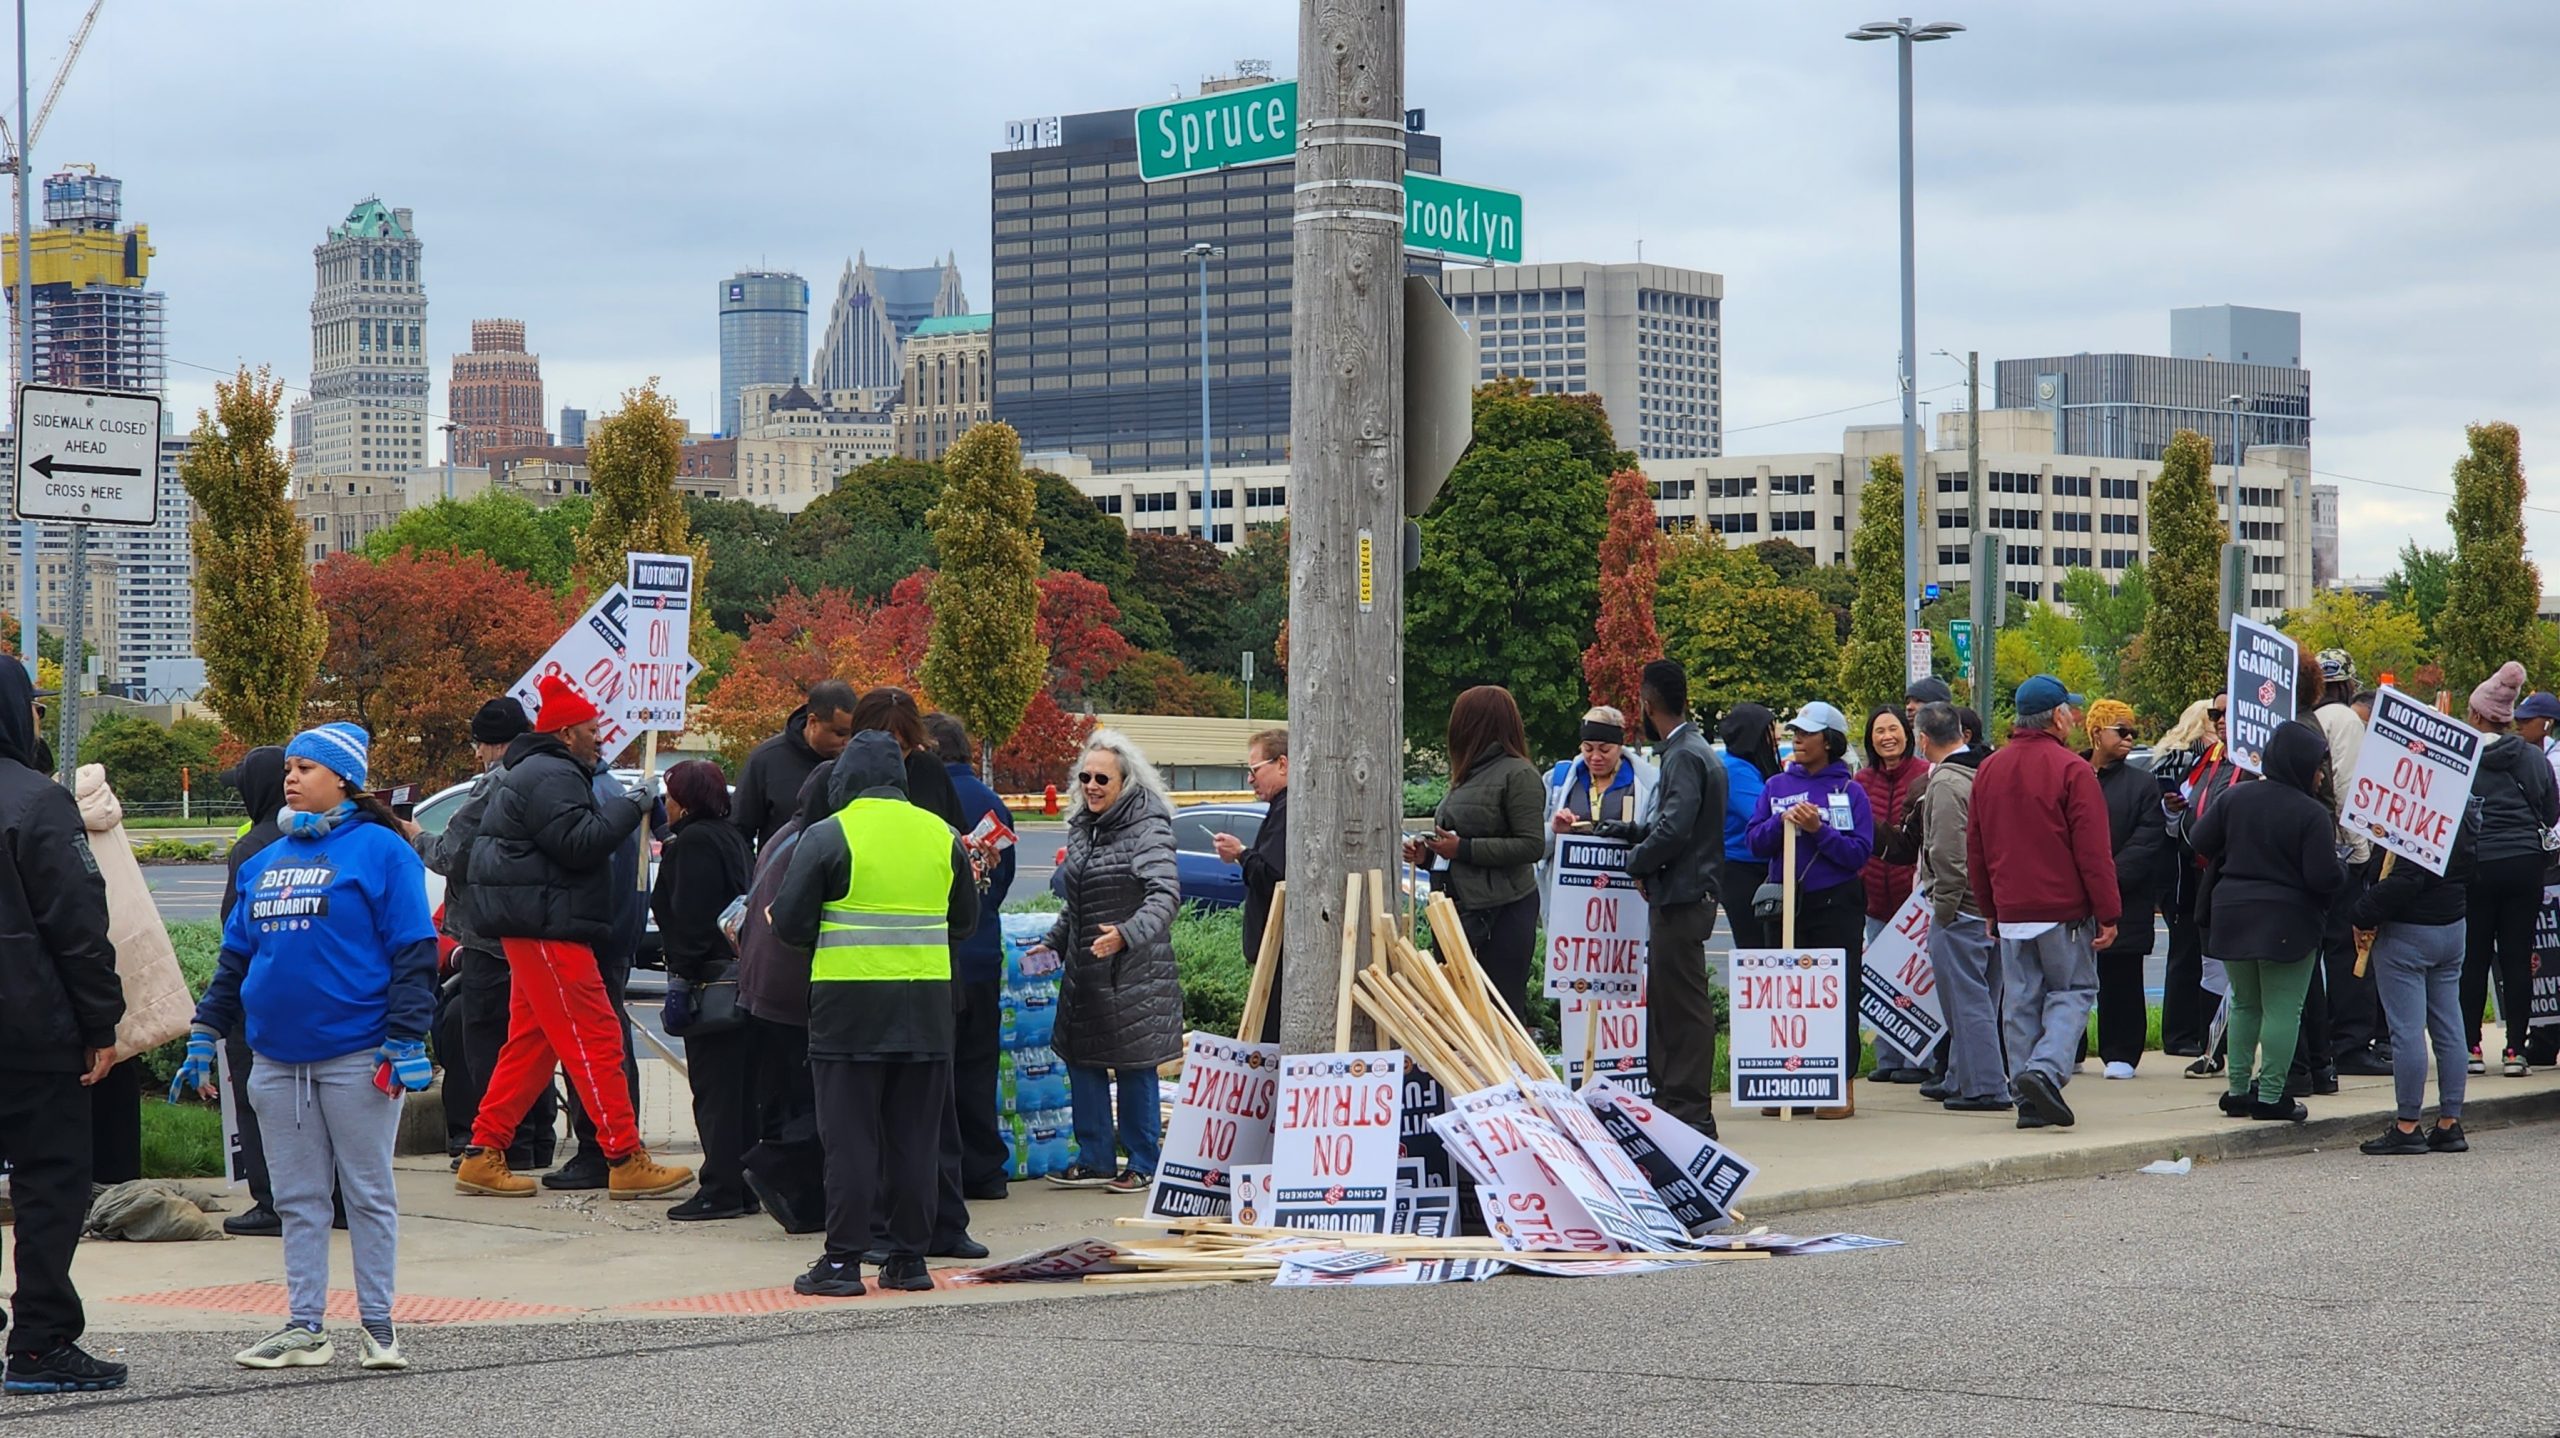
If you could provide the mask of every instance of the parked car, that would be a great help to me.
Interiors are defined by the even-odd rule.
[[[664,993],[663,960],[654,915],[648,918],[635,963],[635,975],[628,990],[632,995]],[[469,780],[439,791],[417,804],[411,813],[412,820],[429,833],[441,834],[470,792]],[[431,911],[441,910],[446,884],[445,877],[430,870],[425,874]],[[643,777],[638,769],[614,769],[614,776],[628,786],[638,787]],[[649,846],[649,869],[652,886],[656,876],[660,844],[653,836]],[[638,974],[640,969],[652,971],[646,979]]]
[[[1214,839],[1220,833],[1230,834],[1248,847],[1254,842],[1268,809],[1261,801],[1203,803],[1176,810],[1173,821],[1181,899],[1209,910],[1242,906],[1246,893],[1240,865],[1223,862],[1216,852]],[[1427,893],[1428,879],[1410,865],[1400,865],[1405,886]],[[1050,874],[1050,892],[1064,898],[1063,866]],[[1063,865],[1066,849],[1058,849],[1056,863]]]

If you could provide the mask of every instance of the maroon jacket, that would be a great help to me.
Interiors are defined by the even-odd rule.
[[[1916,755],[1909,755],[1889,771],[1880,763],[1871,762],[1855,775],[1868,797],[1879,842],[1861,874],[1869,917],[1889,920],[1909,898],[1914,885],[1916,864],[1887,861],[1881,835],[1899,831],[1931,765]]]
[[[2014,731],[2010,743],[1982,762],[1977,774],[1966,834],[1968,873],[1980,915],[1991,923],[2073,922],[2092,919],[2102,928],[2122,918],[2107,808],[2092,765],[2047,731]]]

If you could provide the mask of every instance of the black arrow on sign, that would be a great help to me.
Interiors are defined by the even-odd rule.
[[[49,455],[39,457],[29,466],[42,476],[50,480],[56,472],[134,477],[138,478],[141,471],[136,467],[89,465],[63,461]]]

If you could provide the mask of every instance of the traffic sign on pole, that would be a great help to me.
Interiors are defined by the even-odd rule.
[[[1517,193],[1449,181],[1438,176],[1407,172],[1403,179],[1405,194],[1405,249],[1455,258],[1517,264],[1522,256],[1523,200]]]
[[[157,397],[27,383],[19,387],[15,513],[19,519],[148,526],[156,521],[161,402]]]
[[[1932,671],[1933,651],[1933,633],[1927,627],[1913,627],[1908,632],[1907,655],[1907,680],[1913,684],[1930,677]]]
[[[1298,82],[1289,81],[1238,88],[1136,110],[1135,125],[1140,179],[1153,182],[1234,167],[1288,160],[1296,153]]]

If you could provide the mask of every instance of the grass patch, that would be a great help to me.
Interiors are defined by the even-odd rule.
[[[211,861],[219,857],[217,844],[209,841],[200,842],[165,838],[153,838],[140,841],[132,846],[136,861],[143,863],[198,863]]]
[[[235,826],[245,818],[245,814],[236,808],[227,813],[217,814],[198,808],[191,816],[183,817],[176,815],[138,815],[127,813],[123,819],[124,826],[129,829],[212,828]]]
[[[219,1178],[224,1171],[221,1116],[217,1107],[194,1102],[175,1105],[160,1101],[147,1090],[142,1105],[142,1175],[147,1178]]]

